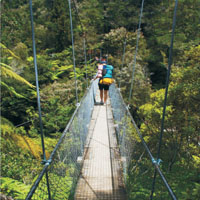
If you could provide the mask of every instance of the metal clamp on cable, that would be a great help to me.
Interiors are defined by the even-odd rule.
[[[47,160],[43,160],[42,159],[41,164],[45,165],[49,165],[52,161],[51,159]]]
[[[130,105],[128,104],[126,107],[127,111],[128,110],[130,109]]]
[[[77,103],[76,106],[79,107],[80,105],[80,103]]]
[[[154,164],[161,165],[159,164],[163,161],[160,159],[154,160],[156,159],[152,158],[152,163]]]
[[[50,164],[52,161],[52,159],[49,159],[48,161],[47,159],[45,165],[50,165]]]

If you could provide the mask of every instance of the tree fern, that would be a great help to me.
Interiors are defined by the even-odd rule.
[[[1,76],[6,78],[10,78],[20,82],[23,83],[24,83],[30,87],[33,88],[36,87],[30,83],[22,77],[10,69],[13,69],[8,65],[4,63],[0,63],[1,71]]]
[[[34,141],[34,139],[28,137],[23,135],[24,129],[14,127],[12,124],[13,123],[8,123],[9,121],[4,118],[3,118],[1,126],[2,138],[6,140],[6,143],[11,143],[15,145],[12,147],[16,146],[16,148],[20,148],[21,149],[25,152],[28,152],[38,160],[41,160],[42,154],[43,153],[42,150],[41,146]],[[46,152],[47,157],[51,156],[50,155],[49,152]],[[4,150],[3,151],[4,153]]]
[[[15,141],[15,143],[17,146],[25,151],[27,151],[31,153],[36,159],[41,160],[42,154],[42,150],[41,146],[35,143],[34,140],[26,136],[21,135],[17,134],[12,134],[11,138]],[[49,157],[49,152],[48,155]]]
[[[2,177],[0,178],[1,184],[1,192],[11,196],[17,199],[25,199],[25,198],[28,193],[30,189],[30,186],[23,183],[14,179],[6,177]]]
[[[0,42],[0,47],[4,49],[3,50],[7,53],[8,53],[13,57],[17,59],[21,60],[19,56],[18,58],[17,54],[16,56],[15,53],[14,53],[4,45],[1,43]]]
[[[26,97],[16,92],[14,88],[10,86],[9,87],[6,83],[2,82],[1,83],[2,90],[4,87],[9,93],[14,95],[15,96],[19,98],[26,98]]]

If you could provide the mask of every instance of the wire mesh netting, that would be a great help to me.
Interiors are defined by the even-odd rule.
[[[170,194],[173,198],[173,192],[169,193],[170,189],[157,163],[152,164],[154,159],[148,147],[141,134],[139,129],[129,111],[129,109],[124,102],[119,89],[113,84],[110,87],[109,92],[114,120],[116,129],[116,134],[122,162],[124,180],[126,187],[128,199],[148,199],[151,193],[152,187],[152,183],[154,171],[154,165],[162,178],[158,178],[158,183],[156,188],[160,191],[156,194],[156,198],[161,199],[170,199]]]
[[[95,99],[95,95],[97,88],[97,81],[95,81],[88,90],[86,95],[83,97],[81,103],[77,107],[70,121],[66,127],[59,141],[46,164],[34,184],[26,199],[74,199],[74,194],[82,163],[84,148],[86,142],[88,130],[91,119]],[[151,186],[154,168],[152,164],[153,157],[140,133],[140,132],[127,107],[123,100],[123,99],[119,90],[113,83],[110,87],[109,91],[116,132],[118,145],[119,147],[123,170],[123,175],[128,195],[128,199],[148,199],[151,192]],[[156,196],[160,198],[165,196],[165,200],[171,198],[166,188],[165,177],[163,180],[158,163],[153,163],[162,177],[158,179],[159,185],[159,191],[163,191]]]
[[[86,94],[82,99],[82,101],[78,104],[76,109],[70,121],[67,125],[59,141],[51,155],[50,158],[44,167],[34,184],[26,199],[52,199],[56,200],[65,199],[69,199],[73,198],[75,188],[80,171],[82,160],[83,153],[88,131],[89,124],[90,122],[94,104],[94,95],[97,89],[97,81],[94,81],[91,85]]]
[[[124,176],[125,181],[126,183],[127,170],[130,164],[131,159],[132,157],[132,153],[134,148],[134,144],[135,142],[133,138],[129,137],[130,135],[130,133],[128,127],[130,124],[130,118],[128,115],[127,111],[126,106],[124,103],[119,90],[113,83],[110,87],[109,92],[110,97],[111,101],[112,110],[115,123],[117,138],[121,156],[122,160]]]

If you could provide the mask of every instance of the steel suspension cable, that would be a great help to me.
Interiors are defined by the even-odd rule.
[[[176,0],[174,10],[173,20],[172,29],[171,42],[169,52],[168,67],[166,83],[165,90],[165,95],[163,109],[162,117],[161,126],[160,136],[158,149],[157,154],[157,160],[159,160],[160,155],[160,151],[162,143],[162,139],[163,135],[164,127],[165,116],[167,103],[167,99],[169,83],[170,74],[171,70],[172,60],[172,53],[173,49],[174,35],[176,23],[176,13],[178,4],[178,0]],[[155,187],[155,184],[157,172],[155,169],[154,174],[153,182],[152,186],[152,190],[150,198],[151,200],[153,199],[153,195]]]
[[[86,70],[86,77],[87,89],[88,87],[88,81],[87,66],[87,60],[86,49],[86,45],[87,41],[86,38],[86,34],[84,30],[83,25],[80,18],[79,14],[76,4],[77,3],[73,0],[72,0],[73,2],[73,3],[75,10],[78,20],[80,23],[81,29],[83,36],[83,41],[84,55],[85,64]]]
[[[32,39],[33,53],[34,59],[35,77],[36,81],[37,99],[38,109],[39,115],[40,129],[41,135],[41,139],[43,154],[43,164],[45,164],[47,163],[45,150],[44,139],[43,127],[42,120],[41,110],[40,99],[39,85],[38,76],[37,61],[36,50],[35,39],[34,26],[33,17],[32,4],[32,0],[29,0],[30,13],[31,23],[32,35]],[[50,188],[49,183],[48,174],[46,171],[46,177],[47,185],[48,195],[49,199],[51,199]]]
[[[44,139],[43,127],[42,120],[41,110],[40,99],[39,84],[38,77],[37,60],[36,51],[35,39],[34,26],[33,17],[32,4],[32,0],[29,0],[30,12],[31,21],[32,37],[33,54],[34,60],[35,76],[36,82],[37,98],[38,110],[39,114],[40,130],[41,134],[41,138],[43,153],[43,158],[45,162],[46,160],[46,156],[45,152]]]
[[[25,122],[23,122],[14,126],[17,128],[24,125],[29,123],[32,122],[36,121],[38,118],[39,117],[35,117]],[[45,116],[49,113],[46,113],[42,115],[42,118],[47,117]],[[73,104],[71,103],[67,105]]]
[[[116,90],[120,97],[122,103],[126,110],[126,111],[125,115],[130,117],[131,121],[135,128],[137,133],[140,138],[143,145],[149,156],[151,160],[153,165],[154,165],[156,170],[157,170],[165,185],[168,190],[168,191],[171,196],[173,200],[176,200],[176,197],[168,183],[161,170],[160,169],[159,164],[154,158],[152,154],[143,137],[140,131],[140,130],[137,125],[133,118],[133,117],[130,112],[128,107],[125,103],[121,94],[119,90]],[[125,120],[125,127],[126,125],[126,118]]]
[[[130,103],[130,101],[132,94],[133,87],[134,75],[136,63],[137,54],[138,50],[140,36],[141,26],[141,22],[143,13],[144,1],[145,0],[142,0],[140,15],[138,29],[137,34],[136,47],[134,59],[133,65],[132,78],[131,82],[131,86],[129,94],[129,98],[128,103]]]
[[[85,61],[86,73],[86,77],[87,89],[88,87],[88,77],[87,70],[88,72],[87,65],[87,61],[86,48],[86,43],[85,34],[84,36],[84,41],[83,39],[84,47],[84,55]]]
[[[72,1],[68,0],[69,7],[70,19],[71,36],[72,43],[72,47],[73,61],[73,65],[75,80],[76,97],[76,104],[78,104],[78,97],[77,80],[76,71],[75,56],[74,43],[73,28],[72,18],[71,7],[71,2]]]
[[[57,152],[62,151],[67,148],[61,149],[62,145],[66,145],[65,143],[63,142],[67,140],[67,145],[68,146],[72,145],[67,138],[72,134],[73,137],[75,135],[72,132],[73,128],[71,129],[76,118],[78,114],[81,109],[81,105],[83,109],[84,107],[85,113],[89,113],[91,109],[85,109],[84,103],[89,104],[90,104],[89,101],[93,101],[90,98],[94,99],[91,91],[94,89],[94,84],[91,84],[80,101],[80,106],[77,106],[73,113],[64,130],[59,140],[51,154],[48,161],[44,166],[44,167],[37,179],[31,188],[26,198],[26,200],[30,200],[34,194],[36,195],[42,192],[46,193],[46,191],[42,190],[43,184],[43,182],[41,188],[40,186],[43,176],[48,171],[49,174],[52,175],[52,173],[56,173],[56,171],[57,167],[51,167],[56,165],[57,159],[57,158],[60,160],[62,156]],[[52,188],[51,187],[52,195],[52,199],[54,199],[55,195],[55,187],[53,186],[54,182],[58,187],[58,182],[62,182],[63,179],[58,180],[54,181],[56,179],[52,179],[53,177],[51,175],[51,182]],[[75,148],[78,146],[77,143],[77,139],[76,141]],[[60,197],[59,199],[67,199],[69,198],[64,198]],[[86,126],[87,123],[83,123],[82,125]],[[70,183],[67,183],[67,187],[69,187]],[[67,155],[64,157],[68,156],[72,156],[66,153]],[[86,118],[89,116],[91,117],[91,115],[85,116]],[[65,159],[61,159],[63,163]],[[75,158],[75,163],[77,163],[77,161]],[[56,187],[57,192],[59,193],[59,192]],[[61,184],[61,188],[62,186],[64,184]],[[57,170],[61,170],[60,168]],[[35,199],[37,198],[32,198]]]
[[[128,31],[130,27],[130,23],[127,29],[126,27],[126,32],[124,37],[124,41],[123,44],[124,42],[123,46],[122,61],[121,68],[123,69],[125,58],[126,49],[127,43],[127,37]],[[121,84],[121,79],[122,73],[120,73],[119,88],[120,90]]]
[[[124,40],[123,50],[122,61],[121,69],[123,69],[125,57],[126,47],[127,39],[126,35],[127,37],[127,32],[126,32]],[[120,90],[121,85],[121,81],[122,73],[120,73],[119,87]]]
[[[106,53],[106,59],[108,64],[109,60],[108,61],[109,57],[108,47]]]
[[[168,184],[166,180],[159,167],[158,158],[156,162],[152,155],[142,136],[140,133],[139,129],[137,128],[136,124],[133,119],[131,114],[130,114],[127,106],[127,112],[128,112],[137,131],[143,144],[149,155],[155,167],[155,171],[159,173],[161,177],[164,182],[166,187],[167,187],[170,194],[172,198],[172,199],[176,200],[176,196],[174,194],[172,190]],[[136,45],[136,49],[134,58],[133,69],[132,75],[131,86],[130,90],[128,103],[130,103],[130,101],[132,94],[133,87],[134,75],[136,63],[137,54],[138,50],[139,42],[141,27],[141,22],[143,13],[144,1],[145,0],[142,0],[141,10],[140,14],[138,30],[137,35]]]
[[[76,4],[77,3],[73,0],[72,0],[73,2],[73,4],[75,9],[76,15],[77,13],[78,21],[79,21],[81,26],[82,34],[84,34],[83,24],[82,24],[79,14]]]
[[[101,62],[102,54],[102,49],[100,49],[100,55],[99,53],[100,58],[99,58]]]

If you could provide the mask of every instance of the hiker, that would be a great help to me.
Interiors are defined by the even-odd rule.
[[[98,68],[96,76],[93,80],[97,80],[95,79],[99,78],[99,82],[98,84],[100,92],[100,97],[101,101],[100,103],[102,106],[105,102],[106,103],[108,96],[108,92],[110,84],[112,84],[113,80],[112,76],[113,70],[113,66],[109,65],[107,65],[106,57],[102,57],[101,61],[102,62],[98,63]]]

